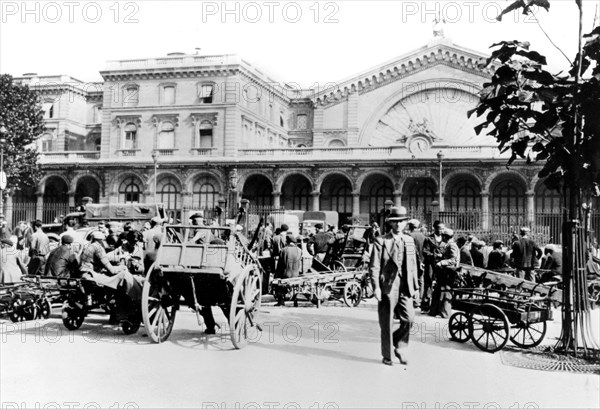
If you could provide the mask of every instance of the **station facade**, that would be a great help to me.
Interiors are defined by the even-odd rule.
[[[540,218],[560,211],[560,194],[548,191],[536,175],[541,167],[518,162],[506,169],[507,155],[500,153],[493,138],[473,131],[480,120],[467,117],[467,111],[476,106],[483,83],[490,79],[494,68],[478,65],[487,55],[456,45],[446,38],[436,37],[423,47],[322,89],[300,90],[273,79],[237,55],[206,56],[175,53],[162,58],[110,61],[101,72],[103,83],[84,83],[68,76],[47,77],[30,74],[17,79],[41,93],[48,128],[38,141],[45,176],[35,189],[23,189],[10,195],[7,205],[13,220],[42,218],[47,222],[89,196],[97,203],[147,203],[158,201],[177,213],[194,208],[214,208],[220,201],[247,198],[252,205],[299,210],[338,210],[342,220],[367,222],[375,217],[387,199],[406,207],[415,218],[431,212],[444,212],[451,226],[484,231],[500,224],[509,228],[525,224],[541,224]]]

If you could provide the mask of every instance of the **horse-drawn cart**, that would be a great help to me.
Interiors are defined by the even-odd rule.
[[[495,352],[504,348],[509,339],[516,345],[523,348],[538,346],[543,340],[547,329],[546,320],[552,320],[552,305],[561,301],[562,295],[553,283],[539,284],[496,272],[463,265],[463,271],[459,273],[458,279],[463,285],[453,288],[452,309],[457,311],[449,317],[449,332],[452,339],[459,342],[465,342],[470,339],[479,348],[488,352]]]
[[[218,227],[175,225],[166,225],[163,230],[162,238],[156,261],[147,273],[142,295],[142,310],[144,326],[151,340],[155,342],[163,342],[170,336],[181,300],[196,312],[199,324],[203,321],[201,317],[202,308],[209,308],[214,305],[219,305],[228,319],[232,343],[238,349],[244,347],[253,330],[259,329],[258,317],[261,301],[261,273],[258,261],[244,245],[239,236],[229,227]]]

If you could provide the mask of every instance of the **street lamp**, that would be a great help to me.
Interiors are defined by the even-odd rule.
[[[4,152],[4,146],[6,142],[5,135],[9,132],[4,125],[0,129],[0,217],[4,218],[4,205],[3,198],[4,190],[6,187],[6,177],[4,173],[4,164],[3,160]]]
[[[158,165],[159,151],[155,150],[153,150],[152,155],[151,154],[154,164],[154,204],[158,203],[157,200],[157,173]]]
[[[437,153],[437,156],[439,164],[439,176],[438,197],[439,207],[440,211],[444,210],[442,190],[443,164],[443,160],[444,156],[441,150]]]

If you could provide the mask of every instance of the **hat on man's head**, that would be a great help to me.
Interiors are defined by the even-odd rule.
[[[523,233],[529,233],[531,231],[529,227],[521,227],[520,232]]]
[[[394,203],[392,200],[386,200],[384,203],[384,205],[392,205],[393,207]]]
[[[454,235],[454,230],[453,230],[449,228],[445,228],[442,232],[441,234],[449,237],[453,237]]]
[[[283,224],[282,223],[281,228],[282,233],[283,231],[287,232],[289,230],[289,226],[287,224]]]
[[[389,214],[387,218],[387,221],[401,221],[408,220],[408,218],[407,211],[405,207],[401,206],[402,207],[392,207]]]
[[[416,219],[412,219],[408,221],[408,225],[410,225],[416,228],[419,228],[420,224],[420,221]]]
[[[189,216],[189,219],[192,220],[198,218],[204,218],[203,212],[195,212]]]
[[[61,237],[61,244],[71,244],[74,242],[74,238],[70,234],[66,234]]]

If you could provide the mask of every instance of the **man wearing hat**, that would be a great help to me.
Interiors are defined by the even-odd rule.
[[[162,239],[162,228],[161,228],[163,221],[159,216],[154,216],[150,221],[150,229],[144,231],[143,235],[145,247],[144,250],[144,268],[147,272],[151,266],[156,260],[158,249],[160,247],[160,243]]]
[[[50,252],[45,268],[44,276],[63,277],[69,278],[67,277],[77,276],[78,270],[78,262],[75,253],[72,248],[72,245],[74,240],[71,235],[64,235],[61,239],[61,245]]]
[[[419,294],[418,298],[414,302],[415,308],[419,306],[423,299],[424,283],[424,255],[423,251],[425,239],[425,235],[419,230],[420,225],[420,221],[416,219],[412,219],[407,222],[408,228],[407,234],[412,237],[415,243],[417,257],[419,284]]]
[[[282,249],[278,263],[275,278],[294,278],[299,276],[302,263],[302,251],[298,244],[301,243],[300,238],[294,237],[293,233],[289,232],[286,235],[286,247]],[[276,306],[284,306],[284,298],[285,294],[278,293],[276,297],[278,301]]]
[[[49,254],[49,248],[50,244],[48,236],[42,231],[42,220],[36,220],[31,223],[33,231],[33,233],[31,237],[29,253],[30,260],[28,266],[28,274],[33,275],[42,274],[45,269],[46,256]]]
[[[378,312],[381,335],[381,351],[383,358],[382,362],[386,365],[392,365],[392,351],[402,364],[407,365],[406,348],[408,344],[411,325],[414,320],[414,313],[413,298],[418,292],[418,270],[416,250],[413,238],[402,233],[408,219],[405,208],[392,207],[386,220],[392,229],[386,234],[377,238],[374,244],[369,267],[369,272],[373,281],[374,294],[378,302]],[[392,331],[393,321],[393,313],[396,307],[400,318],[400,326],[396,331]]]
[[[212,235],[210,229],[193,229],[194,236],[189,241],[197,244],[210,243],[212,239]],[[192,214],[189,218],[193,226],[204,226],[204,216],[202,212],[197,212]]]
[[[379,215],[379,219],[380,225],[382,228],[382,234],[384,234],[390,231],[391,227],[387,222],[387,218],[388,218],[392,207],[395,203],[391,200],[386,200],[384,203],[384,208],[380,210]]]
[[[434,269],[435,273],[436,282],[432,297],[431,306],[429,312],[430,317],[439,315],[443,318],[447,318],[451,312],[451,300],[452,296],[451,291],[454,278],[454,269],[460,265],[460,251],[457,244],[454,239],[454,230],[445,227],[442,233],[442,241],[446,243],[442,253],[442,257],[436,264]]]
[[[506,263],[506,253],[502,249],[504,243],[500,240],[496,240],[493,244],[493,248],[489,255],[488,260],[487,269],[492,270],[498,270],[504,268]]]
[[[324,231],[322,223],[315,224],[315,229],[316,233],[310,237],[309,244],[309,248],[314,256],[317,260],[322,262],[325,256],[330,245],[334,242],[334,238],[332,237]]]
[[[513,264],[516,269],[519,278],[535,282],[536,276],[534,268],[537,260],[541,258],[542,254],[542,251],[533,240],[528,237],[530,230],[528,227],[522,227],[520,230],[521,237],[513,243],[511,257]]]

